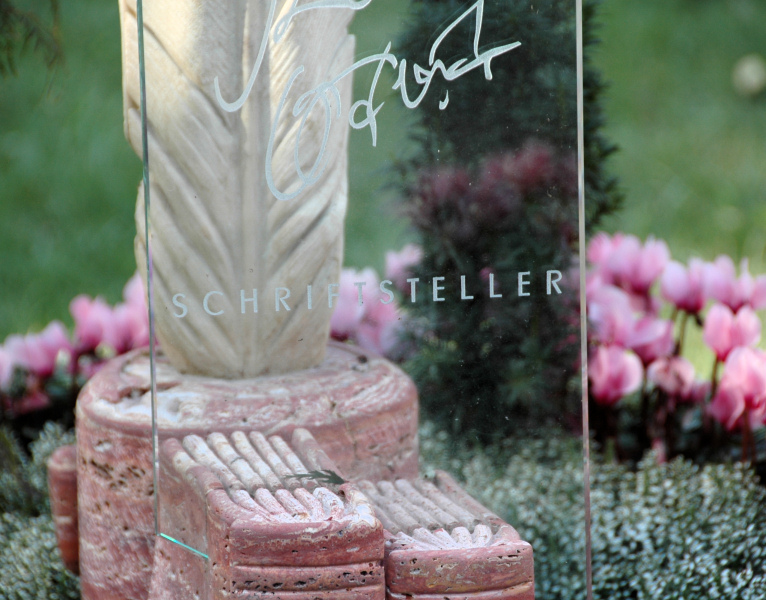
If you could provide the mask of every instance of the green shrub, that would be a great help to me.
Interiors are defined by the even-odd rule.
[[[2,468],[0,472],[0,600],[59,600],[79,598],[79,579],[65,568],[60,557],[51,516],[47,488],[46,460],[57,447],[74,442],[74,431],[66,432],[59,424],[47,423],[36,440],[30,446],[28,456],[8,427],[0,427],[0,461]]]
[[[80,598],[78,578],[66,569],[60,558],[54,528],[50,515],[46,514],[35,517],[29,517],[13,513],[3,513],[0,517],[0,600],[76,600]]]
[[[28,456],[11,429],[5,426],[0,427],[0,512],[15,512],[30,516],[48,514],[50,510],[48,495],[46,461],[55,449],[63,445],[75,443],[74,431],[65,431],[63,427],[53,422],[48,422],[44,426],[36,440],[31,443]]]
[[[422,283],[443,275],[448,302],[403,301],[412,319],[408,345],[416,350],[407,368],[420,388],[424,414],[456,433],[477,435],[485,441],[511,433],[518,418],[537,424],[561,419],[580,410],[573,378],[577,373],[576,293],[566,307],[559,296],[546,294],[545,272],[550,269],[567,271],[576,257],[578,239],[576,152],[577,126],[575,4],[572,0],[549,0],[531,3],[520,0],[485,0],[479,46],[485,48],[520,40],[522,46],[491,61],[492,80],[480,68],[450,82],[434,76],[427,96],[413,113],[419,152],[400,166],[405,198],[404,214],[409,215],[423,249],[423,261],[412,272]],[[598,72],[590,67],[586,57],[584,88],[587,225],[590,229],[622,202],[614,179],[605,172],[605,160],[615,150],[600,133],[603,120],[600,98],[603,87]],[[413,13],[401,41],[402,53],[413,63],[426,64],[437,33],[475,3],[468,0],[420,0],[413,3]],[[474,25],[463,23],[440,44],[437,54],[448,64],[457,57],[471,57]],[[583,8],[585,48],[595,45],[595,15],[598,2],[590,1]],[[515,297],[513,286],[519,272],[532,272],[531,299]],[[490,271],[505,287],[503,301],[490,300],[486,277]],[[483,290],[458,307],[461,275],[465,275],[468,290]],[[442,111],[438,103],[449,92],[449,105]],[[508,420],[495,418],[499,411],[513,416]]]
[[[683,459],[660,465],[650,456],[633,472],[621,466],[598,464],[593,466],[592,488],[594,598],[608,600],[662,600],[753,599],[766,597],[766,493],[749,470],[737,465],[711,465],[700,468]],[[547,440],[514,440],[512,445],[494,445],[474,453],[463,445],[451,445],[447,436],[428,425],[421,431],[422,451],[426,471],[433,468],[447,468],[463,479],[466,489],[519,530],[523,538],[532,543],[535,553],[536,596],[537,600],[580,599],[585,597],[582,473],[581,443],[566,436],[553,435]]]

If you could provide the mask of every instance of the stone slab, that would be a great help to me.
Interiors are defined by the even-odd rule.
[[[360,489],[372,500],[376,514],[386,529],[386,565],[387,599],[444,600],[497,600],[501,599],[534,600],[533,554],[531,545],[522,540],[515,529],[468,495],[447,473],[438,471],[433,482],[422,479],[372,482],[362,481],[358,483]]]
[[[76,445],[67,445],[56,449],[47,461],[48,485],[51,502],[51,509],[58,545],[62,559],[66,567],[75,574],[79,574],[79,542],[77,504]]]
[[[161,453],[160,518],[164,528],[175,539],[205,555],[203,598],[270,598],[290,600],[312,600],[318,598],[381,600],[385,597],[383,528],[367,498],[338,473],[307,430],[298,429],[294,432],[289,446],[282,437],[237,431],[228,436],[216,432],[204,438],[195,435],[164,441]],[[164,566],[153,578],[150,599],[194,598],[193,590],[199,589],[199,574],[192,574],[187,582],[181,574],[190,568],[187,547],[164,543],[155,549],[155,562]]]

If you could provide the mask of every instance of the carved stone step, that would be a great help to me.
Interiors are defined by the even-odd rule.
[[[207,562],[176,545],[162,542],[156,546],[151,600],[197,598],[204,589],[210,598],[249,597],[272,597],[296,600],[323,598],[381,598],[396,599],[446,600],[534,599],[533,548],[521,539],[516,530],[468,495],[448,474],[438,471],[433,482],[422,479],[348,483],[307,430],[297,429],[289,447],[281,437],[235,432],[228,437],[218,433],[167,440],[162,446],[160,489],[160,528],[175,539],[208,555]],[[382,541],[385,537],[385,563]]]
[[[359,488],[373,501],[376,513],[386,529],[386,567],[387,599],[444,600],[497,600],[501,599],[534,600],[534,578],[532,546],[521,539],[516,530],[468,495],[447,473],[438,471],[433,483],[422,479],[373,482],[363,481],[358,483]]]
[[[161,444],[159,492],[161,532],[207,556],[207,560],[176,544],[164,542],[156,545],[150,596],[153,600],[184,598],[281,598],[293,600],[310,600],[315,598],[383,600],[385,596],[383,528],[367,498],[355,487],[345,482],[309,432],[300,428],[293,432],[291,447],[279,436],[268,437],[256,432],[213,433],[204,438],[191,434],[180,440],[171,438]]]

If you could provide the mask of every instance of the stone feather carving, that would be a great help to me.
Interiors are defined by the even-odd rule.
[[[328,90],[315,90],[353,62],[354,40],[346,31],[353,11],[326,7],[294,14],[292,3],[284,0],[145,0],[143,5],[150,186],[150,232],[157,336],[165,353],[179,371],[233,379],[303,369],[320,363],[324,354],[329,331],[331,284],[339,280],[343,246],[343,227],[347,198],[347,119],[351,95],[351,76],[344,77]],[[135,151],[142,156],[139,74],[135,0],[120,0],[122,36],[125,134]],[[144,190],[139,190],[136,212],[136,258],[146,280]],[[242,97],[255,70],[254,84],[242,108],[224,107]],[[304,93],[303,113],[293,108]]]

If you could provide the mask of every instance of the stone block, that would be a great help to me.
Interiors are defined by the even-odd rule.
[[[58,545],[62,559],[66,567],[74,573],[79,575],[79,547],[77,501],[76,445],[67,445],[56,449],[47,461],[48,485],[51,502],[51,509]]]
[[[348,484],[308,431],[296,428],[289,446],[280,435],[267,437],[257,432],[212,433],[205,438],[191,434],[180,440],[173,438],[162,443],[159,492],[161,531],[197,552],[164,541],[155,547],[155,568],[150,596],[151,600],[178,599],[271,598],[289,600],[383,600],[385,593],[383,528],[367,498],[354,485]]]
[[[433,482],[422,479],[372,482],[364,481],[358,483],[359,488],[372,500],[377,515],[386,529],[386,568],[387,600],[534,600],[533,554],[531,545],[521,539],[516,530],[468,495],[447,473],[437,472]]]

